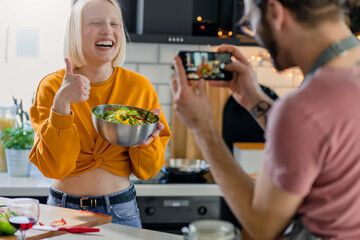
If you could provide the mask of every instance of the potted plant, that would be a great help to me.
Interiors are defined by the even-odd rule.
[[[33,138],[34,134],[34,130],[30,127],[26,127],[26,124],[24,124],[24,118],[27,122],[29,119],[28,113],[23,110],[22,99],[18,105],[17,99],[13,98],[14,102],[17,107],[17,123],[15,127],[11,128],[6,128],[0,131],[0,139],[5,149],[8,172],[9,176],[29,176],[31,164],[29,160],[29,155],[32,147],[34,143]]]

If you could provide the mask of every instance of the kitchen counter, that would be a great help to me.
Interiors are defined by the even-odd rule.
[[[18,196],[48,196],[49,188],[51,184],[51,179],[43,177],[42,175],[36,174],[29,177],[11,177],[5,172],[0,172],[0,196],[5,196],[9,197]],[[142,196],[223,196],[219,188],[216,184],[136,184],[135,182],[135,187],[137,192],[137,196],[141,197]]]
[[[33,175],[30,177],[11,177],[5,172],[0,172],[0,196],[47,196],[49,192],[49,187],[51,184],[51,179],[43,177],[42,175]]]
[[[184,239],[182,236],[155,231],[135,228],[112,223],[108,223],[97,227],[100,228],[100,232],[96,233],[78,234],[68,234],[51,238],[51,240],[90,240],[111,239],[115,239],[138,240],[180,240]]]
[[[40,204],[40,211],[39,222],[49,226],[53,221],[58,220],[64,218],[66,222],[66,226],[85,226],[92,227],[108,223],[111,223],[111,216],[95,214],[90,212],[81,211],[70,209],[62,208]],[[34,240],[48,238],[59,235],[64,234],[68,235],[68,233],[63,231],[43,231],[30,229],[26,231],[26,240]],[[16,240],[17,236],[14,235],[10,236],[1,236],[1,239],[6,240]],[[6,204],[9,199],[0,197],[0,204]]]

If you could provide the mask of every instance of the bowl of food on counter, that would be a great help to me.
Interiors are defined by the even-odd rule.
[[[147,140],[156,129],[159,118],[158,116],[154,115],[148,110],[131,106],[114,104],[98,105],[92,109],[92,119],[94,127],[101,137],[113,144],[126,147],[138,145]]]

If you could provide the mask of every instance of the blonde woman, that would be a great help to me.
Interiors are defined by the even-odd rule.
[[[136,194],[134,186],[129,179],[129,175],[133,173],[137,177],[141,179],[147,179],[156,175],[163,165],[165,148],[170,137],[169,127],[163,114],[155,91],[151,84],[145,77],[118,66],[124,62],[126,49],[126,42],[121,10],[115,0],[80,0],[73,6],[67,29],[65,39],[65,68],[46,76],[39,84],[35,101],[30,111],[31,121],[36,133],[36,142],[30,154],[30,161],[34,163],[45,176],[53,179],[47,204],[75,209],[88,210],[93,212],[111,215],[114,223],[137,227],[141,227],[140,217],[135,198]],[[157,129],[148,140],[138,146],[130,147],[123,147],[111,144],[99,136],[92,124],[91,117],[91,108],[101,104],[121,104],[134,106],[150,110],[160,118]]]

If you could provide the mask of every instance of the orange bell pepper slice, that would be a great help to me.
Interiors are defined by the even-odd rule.
[[[51,224],[52,227],[56,227],[65,225],[66,223],[66,222],[63,218],[59,221],[53,221]]]

